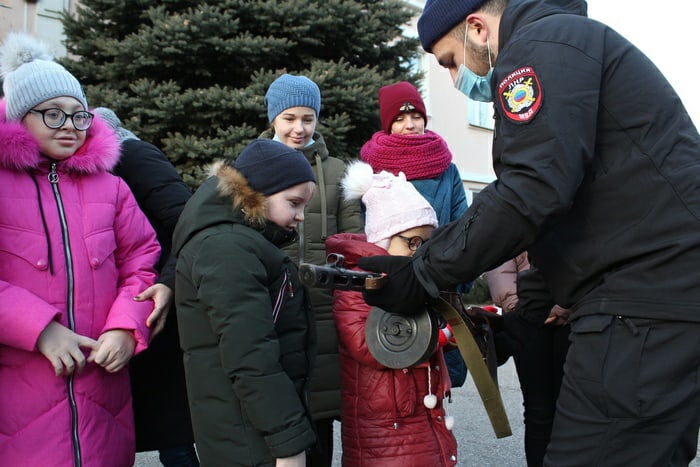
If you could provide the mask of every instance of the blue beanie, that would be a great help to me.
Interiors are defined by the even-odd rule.
[[[271,84],[266,93],[264,101],[267,108],[269,122],[273,122],[274,118],[286,109],[299,106],[308,107],[315,110],[317,119],[320,113],[321,99],[319,87],[310,79],[304,76],[296,76],[288,74],[284,74],[278,78]]]
[[[233,164],[234,168],[244,175],[252,189],[267,196],[271,195],[304,182],[312,181],[316,183],[316,179],[312,168],[304,154],[283,144],[273,140],[261,138],[253,141],[245,147]]]
[[[417,25],[418,32],[422,47],[426,52],[430,53],[434,44],[468,16],[482,6],[488,0],[427,0],[422,13],[418,20]]]

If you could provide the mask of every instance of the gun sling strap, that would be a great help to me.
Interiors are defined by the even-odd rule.
[[[450,325],[460,352],[472,377],[497,438],[504,438],[512,435],[508,419],[497,384],[492,377],[474,338],[460,313],[445,299],[439,297],[430,301],[430,306],[437,312],[441,314]]]

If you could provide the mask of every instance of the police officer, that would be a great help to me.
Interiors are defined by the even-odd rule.
[[[445,287],[470,280],[527,249],[533,267],[527,277],[527,291],[550,289],[555,302],[571,310],[571,343],[545,465],[686,465],[695,457],[700,419],[700,289],[695,272],[700,261],[700,137],[675,91],[656,67],[643,53],[608,26],[587,18],[584,0],[428,0],[417,25],[421,43],[451,74],[457,88],[474,100],[494,102],[493,165],[498,178],[477,195],[464,217],[439,229],[414,257],[365,257],[358,265],[364,269],[388,273],[390,279],[384,290],[364,292],[367,302],[396,311],[409,311]]]

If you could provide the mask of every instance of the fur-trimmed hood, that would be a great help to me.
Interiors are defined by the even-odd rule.
[[[261,193],[256,191],[251,187],[243,174],[224,161],[218,161],[211,165],[209,171],[209,176],[216,176],[218,179],[217,189],[220,195],[232,198],[232,208],[235,212],[239,210],[243,215],[244,221],[254,227],[260,227],[264,225],[266,220],[265,214],[267,206],[267,198]]]
[[[109,171],[116,165],[120,156],[120,144],[114,131],[96,114],[91,127],[87,131],[87,137],[85,142],[74,155],[60,162],[58,171],[81,173],[95,173]],[[18,171],[34,168],[38,168],[41,163],[47,160],[40,152],[38,142],[21,122],[7,122],[6,117],[6,102],[3,98],[0,102],[0,167]]]

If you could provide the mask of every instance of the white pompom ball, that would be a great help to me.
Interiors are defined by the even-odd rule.
[[[436,407],[437,403],[437,397],[433,394],[427,394],[424,398],[424,404],[428,409],[432,409]]]
[[[372,167],[366,163],[358,160],[348,164],[345,174],[341,182],[343,190],[343,195],[346,200],[352,200],[361,199],[368,191],[372,187],[374,180],[374,173]]]
[[[453,416],[449,416],[449,415],[444,418],[446,428],[451,431],[453,429],[455,421]]]

